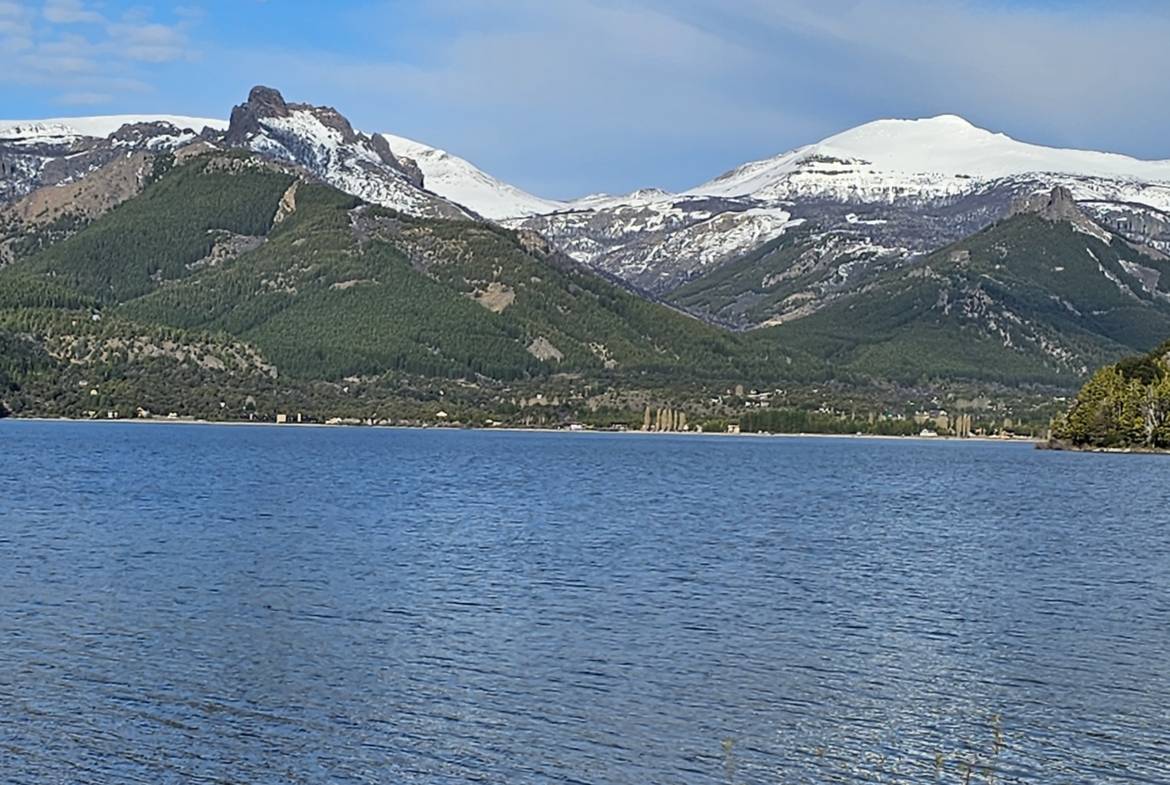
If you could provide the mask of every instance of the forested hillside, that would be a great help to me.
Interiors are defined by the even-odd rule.
[[[573,398],[635,420],[649,398],[684,389],[718,409],[724,396],[706,391],[807,387],[811,397],[891,399],[890,385],[927,390],[966,385],[1040,385],[1036,392],[1076,386],[1091,367],[1149,347],[1170,332],[1170,262],[1128,244],[1072,212],[1064,219],[1031,213],[1016,216],[910,266],[890,270],[862,289],[791,323],[742,333],[715,327],[607,280],[554,249],[542,236],[485,222],[417,217],[364,203],[289,166],[244,152],[211,150],[179,157],[159,155],[143,191],[0,271],[0,324],[6,409],[72,414],[148,409],[235,414],[274,411],[290,400],[319,413],[377,408],[438,411],[454,380],[466,391],[464,403],[480,412],[502,412],[517,401]],[[734,289],[748,279],[746,269],[766,265],[774,277],[799,268],[817,234],[812,231],[766,247],[719,278]],[[693,290],[712,297],[719,285]]]
[[[241,410],[243,400],[266,394],[326,400],[356,380],[377,386],[377,400],[428,399],[432,380],[462,380],[473,385],[538,384],[554,387],[553,378],[584,378],[612,387],[754,384],[816,378],[820,367],[810,358],[705,324],[611,283],[552,250],[541,238],[478,222],[415,218],[374,206],[298,175],[294,170],[238,152],[212,152],[178,163],[165,157],[145,190],[60,241],[0,271],[0,336],[5,342],[4,380],[11,409],[69,413],[138,409]]]
[[[839,300],[805,318],[760,331],[760,335],[807,352],[842,370],[905,381],[952,378],[978,379],[1007,384],[1075,385],[1093,368],[1132,352],[1149,350],[1170,332],[1170,263],[1164,256],[1136,247],[1084,221],[1057,220],[1031,213],[1017,215],[937,252],[911,266],[887,272],[856,295]]]

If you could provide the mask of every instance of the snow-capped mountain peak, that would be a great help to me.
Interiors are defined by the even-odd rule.
[[[306,104],[286,103],[281,94],[273,88],[257,86],[250,91],[247,101],[233,108],[230,124],[222,139],[229,146],[246,148],[266,156],[298,165],[337,188],[372,202],[415,215],[431,217],[468,218],[472,215],[463,207],[424,187],[424,175],[410,158],[397,156],[384,137],[357,132],[345,117],[333,108]]]
[[[176,150],[197,140],[205,131],[213,134],[228,124],[223,120],[175,115],[107,115],[36,120],[0,120],[0,203],[18,199],[41,187],[70,183],[82,178],[111,161],[138,153],[156,153]]]
[[[107,115],[103,116],[56,118],[37,120],[0,120],[0,141],[8,143],[46,143],[59,144],[83,138],[106,138],[126,125],[151,124],[167,124],[181,130],[189,130],[198,133],[207,127],[217,130],[227,129],[227,121],[219,119],[172,115]]]
[[[643,206],[660,202],[670,201],[675,195],[662,189],[653,187],[638,189],[627,194],[617,195],[602,193],[585,196],[567,203],[567,208],[575,210],[593,210],[617,207],[636,206]]]
[[[957,115],[942,115],[930,118],[910,120],[887,119],[867,123],[775,157],[745,164],[688,192],[697,194],[786,198],[804,191],[791,181],[832,177],[851,192],[883,190],[904,181],[906,185],[946,193],[956,189],[955,178],[983,181],[1039,173],[1170,183],[1170,161],[1145,161],[1118,154],[1051,148],[1018,141],[1006,135],[979,128]]]
[[[566,209],[567,203],[536,196],[496,179],[464,159],[437,148],[400,136],[384,133],[382,137],[396,154],[413,160],[422,172],[426,188],[452,201],[469,208],[485,218],[499,220]]]

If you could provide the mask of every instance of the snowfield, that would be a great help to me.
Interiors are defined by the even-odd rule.
[[[500,220],[567,209],[568,203],[540,198],[490,176],[467,161],[444,151],[404,137],[386,133],[382,134],[395,155],[413,159],[423,172],[425,188],[465,207],[488,219]]]
[[[189,129],[197,133],[207,126],[221,132],[228,127],[228,120],[174,115],[109,115],[103,116],[60,118],[37,120],[0,120],[0,142],[23,141],[27,143],[40,142],[63,143],[80,138],[105,138],[126,124],[145,123],[168,123],[180,129]]]
[[[767,159],[748,163],[695,188],[687,193],[773,199],[820,193],[848,199],[884,198],[899,193],[938,197],[969,192],[988,181],[1029,174],[1045,174],[1170,184],[1170,161],[1145,161],[1118,154],[1051,148],[1020,142],[1002,134],[984,130],[953,114],[918,120],[879,120],[848,130],[817,143]]]

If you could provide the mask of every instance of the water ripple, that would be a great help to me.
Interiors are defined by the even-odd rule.
[[[1016,445],[802,439],[746,439],[2,422],[0,440],[8,470],[0,476],[0,770],[10,783],[672,783],[979,782],[1162,783],[1170,781],[1170,555],[1164,458],[1044,454]]]

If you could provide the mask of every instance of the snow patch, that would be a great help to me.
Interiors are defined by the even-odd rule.
[[[395,155],[413,159],[422,171],[425,188],[465,207],[488,219],[499,220],[553,212],[568,208],[568,203],[537,197],[491,176],[464,159],[437,148],[403,137],[390,134],[381,134]]]
[[[224,131],[228,126],[227,120],[176,115],[107,115],[102,116],[59,118],[36,120],[0,120],[0,141],[29,143],[64,142],[80,138],[105,138],[126,124],[167,122],[179,129],[189,129],[197,133],[206,127]]]
[[[1002,134],[981,129],[952,114],[920,120],[879,120],[846,131],[819,142],[768,159],[748,163],[694,189],[687,193],[733,196],[760,195],[780,190],[784,180],[804,174],[822,183],[827,189],[847,193],[867,182],[871,189],[884,180],[886,189],[896,187],[899,181],[921,190],[925,186],[940,194],[971,191],[971,180],[984,181],[1032,173],[1046,173],[1170,183],[1170,161],[1145,161],[1117,154],[1052,148],[1020,142]]]

